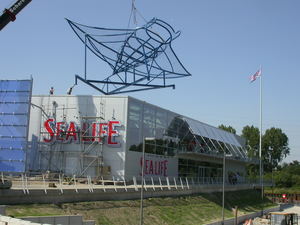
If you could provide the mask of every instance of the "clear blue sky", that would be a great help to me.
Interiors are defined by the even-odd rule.
[[[263,124],[264,130],[273,126],[280,128],[288,135],[292,154],[284,161],[300,160],[300,88],[300,12],[300,0],[228,0],[224,1],[210,0],[191,0],[187,1],[161,0],[136,0],[136,6],[143,16],[148,20],[154,17],[160,18],[168,22],[177,30],[182,30],[182,35],[173,43],[173,48],[187,69],[193,76],[186,79],[175,80],[176,89],[157,90],[130,94],[132,96],[216,126],[220,124],[231,125],[240,133],[245,125],[259,126],[259,81],[250,84],[248,79],[262,64],[263,70]],[[80,23],[102,27],[127,28],[131,7],[131,0],[109,0],[105,1],[93,0],[80,1],[76,0],[33,0],[17,17],[17,20],[9,25],[0,32],[0,79],[26,79],[32,75],[34,79],[34,94],[48,94],[49,86],[54,86],[57,94],[65,94],[67,89],[74,83],[74,74],[82,74],[84,69],[83,58],[83,46],[63,18],[67,18]],[[91,59],[88,72],[103,78],[111,72],[107,65],[95,61]],[[74,90],[74,94],[100,94],[81,83]],[[0,0],[0,10],[10,6],[11,0]],[[144,24],[142,18],[138,16],[138,25]]]

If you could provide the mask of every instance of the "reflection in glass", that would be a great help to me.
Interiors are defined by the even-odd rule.
[[[202,154],[222,156],[224,151],[228,154],[237,159],[241,159],[247,157],[243,149],[239,146],[233,146],[234,135],[224,131],[220,132],[219,129],[202,123],[195,120],[189,119],[174,113],[146,103],[131,99],[129,103],[128,120],[127,144],[129,151],[142,151],[142,141],[143,137],[155,137],[155,141],[148,141],[145,147],[145,152],[151,154],[169,156],[174,156],[178,153],[185,152],[192,152]]]

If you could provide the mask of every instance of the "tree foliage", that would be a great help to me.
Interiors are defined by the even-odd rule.
[[[259,133],[260,135],[259,129],[253,126],[245,126],[242,131],[242,137],[245,138],[246,142],[246,148],[248,152],[248,156],[251,157],[259,157]]]
[[[263,153],[263,158],[265,166],[264,168],[267,172],[272,170],[272,168],[276,168],[281,161],[290,153],[290,150],[288,146],[288,139],[287,134],[283,133],[281,129],[272,127],[273,128],[268,129],[263,136],[263,141],[262,145]]]
[[[281,129],[272,127],[272,128],[266,130],[262,137],[262,158],[265,172],[271,172],[272,168],[276,168],[283,159],[290,153],[288,145],[288,139],[287,134],[283,133]],[[260,134],[259,129],[253,126],[245,126],[242,131],[242,135],[246,140],[246,144],[249,157],[259,157],[259,138]]]
[[[290,152],[288,145],[288,137],[280,128],[276,128],[272,127],[272,128],[266,130],[262,137],[262,159],[265,172],[269,172],[274,168],[278,168],[279,164]],[[250,126],[246,125],[242,130],[241,136],[246,139],[246,147],[249,157],[253,158],[259,158],[259,146],[260,132],[258,128],[253,126],[254,125]],[[248,171],[249,175],[258,174],[259,165],[248,165]],[[232,127],[221,124],[219,128],[235,134],[236,130]]]
[[[241,137],[242,136],[246,141],[246,147],[248,154],[249,157],[252,158],[259,158],[259,129],[253,126],[245,126],[242,131]],[[249,164],[251,165],[247,165],[247,167],[248,175],[251,177],[256,177],[259,172],[259,166],[256,164]]]
[[[229,126],[227,126],[222,124],[218,126],[218,128],[229,132],[235,134],[236,134],[236,131],[233,127]]]
[[[274,179],[276,186],[276,187],[283,188],[296,187],[300,187],[300,162],[296,160],[290,163],[289,164],[285,163],[281,166],[279,165],[274,173]],[[269,176],[270,178],[270,174],[268,174]]]

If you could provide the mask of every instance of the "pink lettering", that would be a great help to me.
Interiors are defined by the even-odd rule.
[[[50,137],[49,139],[45,138],[45,137],[43,138],[44,142],[48,143],[52,143],[50,142],[54,141],[54,132],[50,124],[51,123],[55,120],[53,119],[48,119],[48,120],[44,122],[44,126]]]
[[[75,142],[79,140],[79,132],[81,135],[81,140],[87,142],[102,142],[104,137],[108,135],[107,144],[114,147],[117,147],[121,144],[115,140],[115,137],[119,136],[119,132],[115,129],[121,125],[120,121],[110,121],[107,123],[92,123],[90,126],[87,122],[82,124],[82,129],[78,128],[74,122],[70,122],[69,124],[65,122],[57,122],[52,118],[44,121],[44,127],[46,131],[45,137],[43,139],[45,143],[51,143],[57,141],[64,142],[75,141]]]
[[[153,174],[153,162],[154,161],[150,160],[149,173],[149,174]]]
[[[108,126],[107,127],[107,123],[101,123],[99,124],[100,128],[100,132],[99,130],[100,134],[99,137],[100,135],[100,142],[101,142],[103,137],[107,136],[107,130],[106,130]]]
[[[61,141],[65,140],[64,139],[63,134],[64,136],[64,129],[61,128],[64,127],[65,122],[57,122],[56,125],[56,140]]]
[[[94,140],[94,138],[92,137],[90,137],[89,126],[88,128],[89,124],[85,123],[83,123],[82,130],[82,141],[91,142],[95,141]]]
[[[77,134],[76,127],[74,122],[70,122],[67,132],[66,139],[66,141],[72,140],[77,141]]]
[[[145,174],[149,174],[148,171],[148,164],[149,160],[145,160]]]
[[[108,124],[108,145],[115,145],[115,146],[119,144],[119,143],[114,141],[114,137],[119,135],[119,133],[116,129],[115,131],[115,127],[120,126],[120,121],[109,121]]]
[[[166,160],[164,160],[164,176],[167,176],[167,165],[168,161]]]
[[[165,177],[169,175],[167,174],[168,168],[168,160],[159,161],[148,159],[150,160],[145,160],[144,174],[148,175],[152,175],[165,176]],[[140,168],[142,168],[142,156],[140,159]],[[141,171],[140,174],[141,176]]]

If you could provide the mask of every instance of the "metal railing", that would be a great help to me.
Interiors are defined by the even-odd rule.
[[[24,174],[18,177],[5,177],[2,179],[9,180],[12,184],[11,189],[16,190],[22,190],[24,194],[30,194],[30,190],[43,190],[46,195],[49,190],[58,190],[62,195],[65,190],[73,190],[78,193],[81,190],[86,189],[90,192],[94,192],[95,189],[100,189],[105,192],[110,189],[116,192],[123,191],[133,190],[137,191],[141,189],[141,177],[134,177],[129,180],[125,180],[118,177],[112,177],[112,179],[105,179],[102,177],[96,179],[89,176],[85,177],[76,177],[75,175],[71,177],[67,177],[62,174],[54,177],[49,176],[49,174],[44,174],[37,176],[33,176],[31,177]],[[144,181],[144,190],[178,190],[191,189],[195,187],[208,186],[215,186],[219,187],[222,185],[223,181],[222,177],[145,177]],[[226,186],[234,186],[238,187],[239,185],[260,186],[259,179],[249,179],[241,177],[235,182],[228,180],[224,181]],[[265,181],[263,186],[271,186],[272,182]]]

